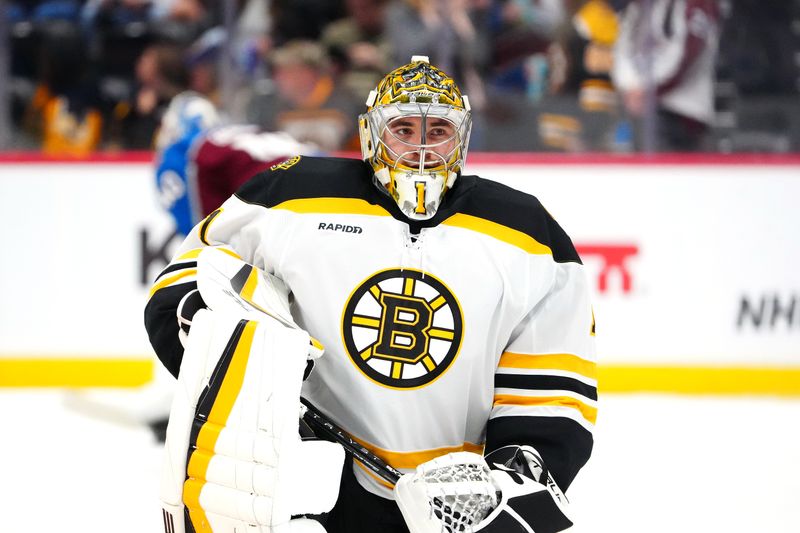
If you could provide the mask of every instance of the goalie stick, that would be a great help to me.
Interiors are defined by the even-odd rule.
[[[301,417],[311,428],[316,430],[320,433],[320,437],[324,436],[332,439],[343,447],[345,451],[387,482],[396,485],[400,479],[403,473],[389,465],[379,457],[353,439],[341,428],[324,415],[307,400],[301,397]],[[435,516],[438,521],[436,528],[445,533],[449,533],[466,531],[474,521],[478,522],[489,513],[491,509],[484,511],[479,515],[467,512],[463,506],[459,505],[458,493],[448,498],[442,497],[434,497],[430,499],[431,511],[431,517]],[[422,532],[422,529],[412,528],[401,506],[401,511],[412,532]]]
[[[340,444],[345,450],[349,454],[384,480],[394,485],[403,474],[398,470],[392,467],[376,455],[356,441],[343,430],[323,414],[306,399],[301,397],[301,417],[310,427],[318,432],[320,437],[327,437]]]

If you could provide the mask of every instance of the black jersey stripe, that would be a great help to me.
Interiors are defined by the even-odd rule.
[[[277,168],[257,174],[241,187],[236,194],[242,201],[270,208],[292,200],[324,198],[349,198],[362,199],[374,204],[377,191],[371,182],[372,170],[365,162],[355,159],[303,157],[296,164],[288,168]]]
[[[210,213],[205,219],[202,224],[199,231],[199,237],[202,243],[206,245],[211,245],[207,240],[207,233],[210,226],[214,219],[222,212],[222,208],[218,208]]]
[[[566,233],[546,210],[536,197],[491,180],[487,180],[476,176],[463,176],[457,180],[457,187],[471,187],[468,196],[459,208],[458,212],[487,220],[526,234],[538,242],[551,249],[555,262],[581,262],[572,242]]]
[[[570,419],[562,417],[504,416],[490,419],[487,426],[486,454],[507,445],[530,445],[540,453],[547,467],[562,490],[567,490],[578,472],[589,459],[593,446],[593,435],[578,423]]]
[[[159,273],[154,282],[156,282],[164,276],[172,272],[188,268],[197,268],[197,261],[190,261],[188,262],[178,263],[172,264],[168,266]]]
[[[495,388],[511,388],[529,390],[561,390],[574,392],[592,400],[597,400],[597,388],[577,380],[569,377],[555,376],[509,374],[503,374],[499,373],[495,375]]]
[[[171,374],[177,378],[184,350],[180,343],[178,333],[179,327],[176,317],[176,310],[180,300],[189,292],[198,288],[195,280],[191,282],[165,287],[154,293],[147,302],[144,313],[144,320],[149,339],[158,357]]]

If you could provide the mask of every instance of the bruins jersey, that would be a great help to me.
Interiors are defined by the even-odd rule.
[[[460,176],[432,220],[412,222],[405,218],[391,198],[373,185],[370,166],[354,159],[295,157],[255,176],[192,231],[154,285],[144,316],[151,342],[163,363],[177,376],[182,354],[174,313],[182,296],[197,286],[191,250],[210,245],[229,245],[246,261],[281,278],[292,291],[292,313],[297,323],[325,345],[326,352],[303,387],[304,395],[366,447],[403,472],[451,451],[487,452],[507,444],[529,444],[538,449],[559,485],[565,490],[591,454],[596,410],[594,323],[583,266],[568,236],[534,197],[477,176]],[[352,468],[366,490],[391,499],[391,487],[356,462]]]

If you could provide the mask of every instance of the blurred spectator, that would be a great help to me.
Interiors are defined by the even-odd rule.
[[[135,67],[136,87],[131,100],[118,102],[114,108],[108,136],[110,145],[125,147],[131,149],[147,149],[152,147],[152,140],[165,110],[174,96],[187,89],[190,80],[184,57],[184,48],[179,45],[168,43],[150,44],[138,59]]]
[[[168,19],[180,21],[187,23],[196,23],[202,20],[207,13],[202,0],[87,0],[81,15],[85,25],[95,26],[100,18],[106,20],[113,25],[124,25],[132,22],[155,21]]]
[[[564,151],[616,151],[630,148],[627,144],[623,147],[616,146],[614,133],[618,118],[617,97],[610,80],[610,73],[613,63],[613,47],[618,35],[618,26],[616,14],[607,0],[586,0],[575,12],[559,37],[548,49],[546,68],[547,74],[547,89],[539,89],[532,93],[530,74],[528,89],[531,98],[539,98],[539,92],[544,92],[540,106],[543,112],[539,115],[538,126],[543,148]],[[535,68],[538,64],[528,61],[529,68]],[[543,76],[538,75],[541,85]]]
[[[360,108],[359,103],[345,88],[338,86],[331,72],[329,59],[323,47],[314,41],[291,41],[270,54],[270,64],[274,87],[265,92],[255,93],[250,101],[247,115],[250,121],[270,131],[285,131],[300,141],[315,143],[321,150],[356,149],[358,145],[357,133],[352,118]]]
[[[525,91],[526,80],[524,63],[533,55],[544,54],[550,44],[556,39],[559,30],[568,19],[568,7],[565,0],[493,0],[491,9],[492,83],[501,88]]]
[[[272,37],[276,46],[281,46],[293,40],[318,40],[326,26],[333,21],[346,16],[343,0],[270,0],[270,15],[273,23],[272,28]]]
[[[393,0],[387,8],[385,22],[386,34],[392,54],[392,65],[404,65],[412,55],[425,55],[444,71],[450,73],[469,96],[470,102],[474,110],[481,110],[486,102],[485,90],[481,74],[488,60],[488,26],[479,24],[489,7],[489,2],[480,0]]]
[[[337,79],[353,94],[368,94],[379,82],[385,72],[390,69],[390,47],[384,35],[384,18],[385,8],[389,0],[345,0],[348,16],[328,24],[324,29],[320,40],[327,50],[337,70]]]
[[[800,1],[760,0],[723,0],[720,5],[723,16],[721,43],[717,64],[715,138],[719,151],[787,152],[800,150],[800,66],[796,52],[800,50]]]
[[[85,44],[77,25],[67,20],[50,20],[39,28],[41,36],[37,74],[39,82],[26,112],[25,125],[39,140],[43,151],[49,154],[83,156],[90,153],[98,147],[103,127],[99,96],[85,60]]]
[[[617,43],[612,77],[615,85],[621,94],[627,111],[636,119],[640,119],[651,109],[655,109],[657,125],[655,139],[658,144],[655,148],[662,151],[696,151],[708,149],[708,133],[714,117],[714,76],[719,36],[719,10],[716,0],[632,0],[623,11],[620,35]]]

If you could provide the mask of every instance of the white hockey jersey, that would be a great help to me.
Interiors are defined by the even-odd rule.
[[[453,451],[490,451],[506,444],[531,444],[541,453],[559,485],[565,490],[590,455],[596,411],[596,380],[593,314],[582,264],[568,237],[534,197],[475,176],[461,176],[431,221],[408,222],[391,199],[373,184],[370,166],[358,160],[295,157],[255,177],[194,229],[175,256],[205,245],[230,245],[244,260],[281,278],[292,291],[292,314],[299,325],[324,344],[326,352],[303,387],[303,394],[357,440],[395,467],[406,472],[439,455]],[[152,344],[167,367],[176,375],[183,350],[178,342],[175,309],[182,295],[197,287],[191,259],[175,259],[157,279],[144,316]],[[391,498],[391,487],[356,462],[354,469],[359,482],[373,493]]]

